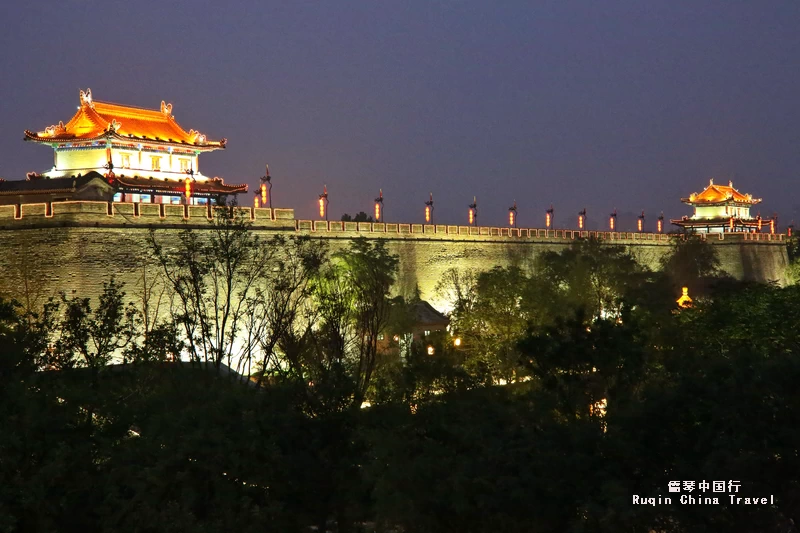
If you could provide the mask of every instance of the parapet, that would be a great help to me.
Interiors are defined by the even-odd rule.
[[[232,208],[194,205],[113,202],[80,200],[72,201],[9,205],[0,206],[0,227],[7,229],[22,227],[98,226],[166,226],[205,225],[214,217],[214,210]],[[246,219],[252,222],[254,227],[295,230],[294,209],[238,207],[234,209]]]
[[[295,220],[294,209],[241,207],[218,207],[194,205],[110,202],[79,200],[47,203],[0,205],[0,229],[47,227],[184,227],[188,226],[203,227],[214,217],[214,210],[234,209],[256,229],[288,231],[328,238],[366,236],[377,238],[396,239],[555,242],[567,243],[576,239],[593,238],[615,244],[668,245],[677,235],[656,233],[590,231],[575,230],[417,224]],[[709,242],[731,244],[744,242],[785,243],[786,234],[742,233],[698,234]]]

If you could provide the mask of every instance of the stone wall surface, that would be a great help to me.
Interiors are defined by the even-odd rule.
[[[208,229],[210,210],[204,206],[194,206],[92,202],[55,202],[17,206],[0,206],[0,236],[6,253],[0,255],[0,294],[33,306],[60,292],[95,298],[112,275],[124,283],[129,299],[140,298],[143,276],[148,275],[148,237],[151,227],[156,228],[159,241],[164,243],[177,242],[183,228]],[[577,238],[595,236],[610,244],[625,245],[645,265],[657,269],[659,259],[669,251],[672,237],[667,235],[553,230],[405,224],[374,224],[295,220],[293,210],[239,208],[253,223],[253,231],[266,238],[277,233],[288,235],[305,235],[328,241],[332,250],[341,249],[357,236],[385,240],[389,250],[400,257],[400,269],[396,291],[408,296],[418,287],[422,297],[441,310],[447,311],[447,305],[436,297],[435,287],[449,268],[488,270],[495,266],[516,266],[529,271],[536,256],[547,251],[562,251]],[[708,238],[717,250],[724,270],[739,279],[786,284],[785,270],[788,260],[782,235],[725,234]]]

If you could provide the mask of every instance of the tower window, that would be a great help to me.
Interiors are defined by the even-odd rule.
[[[160,156],[151,156],[151,158],[152,170],[159,171],[161,170],[160,166],[161,158]]]
[[[121,154],[122,164],[122,168],[129,169],[130,169],[130,154]]]
[[[190,160],[185,158],[181,158],[179,160],[180,165],[180,169],[183,173],[184,172],[190,169]]]

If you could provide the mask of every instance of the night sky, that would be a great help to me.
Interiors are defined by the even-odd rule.
[[[507,225],[507,208],[517,200],[520,226],[543,227],[546,207],[554,204],[556,227],[575,226],[578,211],[586,207],[590,227],[606,227],[609,212],[618,209],[621,229],[635,229],[635,216],[644,209],[651,230],[660,211],[672,218],[691,212],[679,199],[703,188],[711,177],[765,200],[758,209],[764,216],[778,212],[781,226],[800,217],[800,200],[795,193],[800,163],[800,3],[795,1],[510,1],[340,1],[332,2],[199,1],[3,2],[0,65],[0,177],[23,180],[27,171],[47,171],[53,163],[49,149],[22,141],[24,129],[39,130],[73,116],[80,88],[91,87],[94,99],[155,108],[166,99],[181,126],[197,129],[213,139],[228,138],[228,149],[201,156],[200,171],[254,188],[269,162],[275,206],[295,208],[298,219],[315,217],[317,195],[328,185],[331,218],[372,208],[372,201],[383,188],[387,221],[422,222],[424,203],[433,192],[436,223],[466,224],[467,206],[477,195],[480,225]],[[250,205],[250,192],[240,202]]]

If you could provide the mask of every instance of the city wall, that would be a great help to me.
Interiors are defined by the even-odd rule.
[[[0,234],[5,250],[0,259],[0,294],[13,297],[31,306],[63,291],[68,294],[95,297],[112,275],[125,283],[129,298],[137,299],[144,284],[148,251],[147,238],[150,228],[157,228],[161,243],[179,239],[180,231],[187,227],[208,228],[212,208],[205,206],[68,201],[51,203],[0,206]],[[560,251],[579,238],[595,237],[606,243],[625,246],[644,264],[656,269],[661,257],[669,251],[672,236],[666,234],[605,232],[416,224],[336,222],[296,220],[292,209],[238,208],[252,223],[252,230],[267,238],[275,234],[304,235],[327,240],[333,250],[346,246],[351,239],[361,236],[385,240],[390,251],[401,258],[397,292],[408,296],[418,287],[422,297],[446,312],[448,305],[436,296],[435,286],[449,268],[488,270],[495,266],[517,266],[530,272],[537,255],[547,251]],[[724,270],[739,279],[785,284],[788,259],[783,235],[737,233],[709,235],[708,240],[717,250]]]

